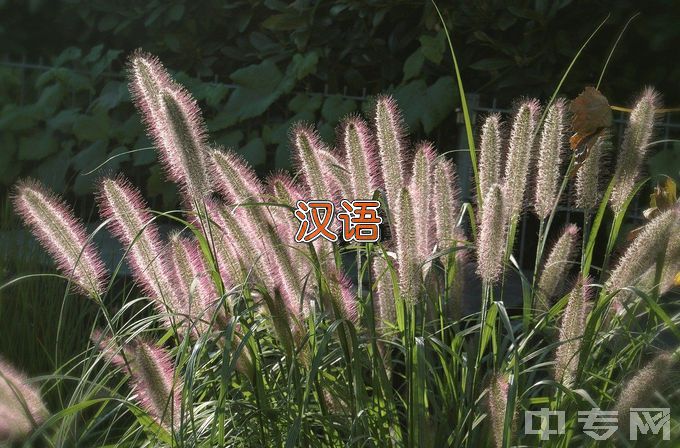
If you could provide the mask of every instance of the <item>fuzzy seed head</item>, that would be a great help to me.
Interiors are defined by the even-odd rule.
[[[60,270],[67,277],[78,287],[79,291],[91,297],[97,297],[104,293],[106,278],[104,265],[93,243],[88,242],[87,232],[82,222],[75,217],[72,211],[60,198],[49,191],[41,184],[36,181],[21,181],[16,187],[13,199],[15,209],[46,251],[55,259]]]
[[[539,279],[536,294],[536,306],[539,310],[546,311],[551,308],[551,300],[563,292],[563,288],[566,276],[571,268],[571,263],[577,250],[579,237],[579,231],[577,225],[571,224],[566,226],[560,237],[554,244],[548,256]]]
[[[331,200],[333,197],[333,186],[329,181],[333,173],[331,169],[333,162],[328,156],[328,148],[323,144],[316,131],[304,125],[299,125],[294,127],[291,133],[297,157],[299,161],[300,168],[312,198],[322,200]]]
[[[538,157],[538,169],[535,196],[535,210],[540,219],[544,219],[549,216],[556,202],[560,176],[560,168],[562,160],[562,154],[564,143],[565,119],[565,112],[566,108],[564,100],[559,99],[551,106],[545,120],[542,131]]]
[[[421,280],[421,271],[417,256],[417,245],[415,220],[412,197],[409,191],[404,187],[400,192],[397,198],[398,211],[395,222],[395,231],[397,239],[397,249],[399,282],[402,299],[409,303],[415,303],[418,299]]]
[[[180,183],[191,197],[199,199],[208,195],[210,191],[206,158],[206,132],[204,123],[195,100],[182,88],[176,89],[165,89],[161,96],[161,109],[165,122],[157,123],[164,127],[153,132],[163,154],[163,159],[173,180]]]
[[[211,153],[210,161],[212,176],[220,192],[229,200],[234,204],[239,204],[251,202],[260,202],[263,194],[263,188],[253,169],[247,163],[242,157],[232,151],[225,151],[218,149],[214,149]]]
[[[196,241],[182,236],[177,232],[170,236],[169,248],[171,252],[172,267],[177,286],[175,290],[178,300],[178,304],[182,307],[180,311],[192,321],[197,330],[196,334],[199,335],[208,331],[208,324],[212,318],[218,296],[209,271]]]
[[[657,257],[667,249],[669,239],[672,235],[672,231],[678,224],[680,217],[680,207],[676,206],[660,214],[648,223],[628,248],[620,259],[605,286],[608,291],[614,292],[626,287],[635,286],[637,282],[645,272],[656,264]]]
[[[507,231],[504,210],[504,195],[502,189],[498,184],[494,184],[490,188],[483,202],[481,213],[480,228],[477,243],[477,257],[478,261],[477,272],[480,277],[486,282],[493,283],[499,280],[503,272],[503,267],[505,251]]]
[[[37,426],[44,422],[49,413],[43,402],[38,388],[31,384],[28,378],[19,372],[7,362],[0,358],[0,443],[17,442],[28,435]]]
[[[610,200],[611,206],[615,212],[620,211],[634,188],[635,184],[638,179],[644,158],[647,152],[647,148],[652,136],[655,118],[655,112],[659,107],[660,101],[659,96],[653,88],[647,88],[643,92],[632,111],[617,157],[617,163],[614,175],[614,186]]]
[[[374,280],[375,289],[373,292],[374,301],[373,299],[376,327],[378,334],[383,335],[387,332],[391,325],[396,324],[396,309],[392,276],[392,272],[386,260],[381,256],[377,254],[372,259],[372,273]]]
[[[508,218],[511,219],[519,215],[523,206],[524,196],[527,185],[529,168],[533,155],[534,137],[539,115],[540,107],[537,100],[527,100],[521,104],[514,118],[511,133],[507,160],[505,168],[505,174],[503,183],[505,195],[505,205]]]
[[[344,161],[330,151],[324,150],[320,152],[320,157],[323,164],[323,169],[327,174],[327,185],[331,195],[328,199],[332,199],[335,203],[339,203],[343,199],[351,197],[353,189]]]
[[[613,409],[618,412],[620,427],[627,428],[629,421],[631,408],[643,407],[649,403],[655,392],[662,386],[670,368],[673,363],[673,358],[671,354],[667,353],[663,353],[658,355],[624,384]]]
[[[496,114],[492,114],[486,118],[482,127],[480,146],[479,175],[480,191],[483,198],[492,184],[500,183],[502,161],[501,154],[502,143],[501,138],[501,122],[500,115]]]
[[[589,285],[590,280],[587,278],[579,280],[570,294],[561,323],[559,335],[559,340],[560,344],[557,350],[555,362],[555,380],[569,387],[573,386],[576,372],[579,364],[581,341],[583,334],[589,309],[589,302],[592,292]]]
[[[99,194],[99,203],[100,213],[104,219],[109,220],[109,227],[111,231],[123,245],[134,277],[138,283],[149,296],[154,299],[157,308],[161,314],[174,311],[181,308],[174,295],[173,280],[171,273],[163,263],[164,257],[164,246],[161,241],[157,226],[153,223],[152,216],[139,191],[132,186],[129,181],[121,177],[104,179],[101,184]]]
[[[488,389],[488,407],[494,446],[499,448],[503,446],[503,438],[505,426],[505,420],[507,407],[509,384],[507,377],[502,375],[496,374],[491,380]]]
[[[104,355],[117,367],[126,371],[130,376],[130,381],[138,403],[157,423],[169,430],[176,429],[181,425],[181,395],[183,388],[183,383],[176,373],[171,356],[165,349],[157,347],[154,343],[139,339],[135,340],[123,347],[124,357],[119,354],[110,338],[102,338],[100,334],[92,337],[96,337]]]
[[[167,71],[158,58],[140,50],[136,50],[133,54],[129,62],[129,88],[133,95],[135,104],[146,119],[150,119],[157,114],[160,107],[160,93],[163,88],[171,85],[172,81]]]
[[[371,199],[375,190],[381,186],[380,175],[379,158],[373,137],[366,122],[357,116],[352,116],[342,124],[342,143],[352,188],[352,197],[347,199],[362,200]]]
[[[460,195],[457,186],[457,181],[455,173],[455,167],[451,161],[443,158],[436,159],[434,168],[432,200],[434,207],[434,214],[436,241],[438,251],[444,250],[453,246],[457,241],[464,239],[456,227],[456,224],[460,207],[459,199]]]
[[[601,198],[600,183],[600,172],[603,155],[608,154],[611,150],[611,136],[609,132],[604,132],[594,143],[586,159],[578,170],[576,176],[576,206],[590,212],[596,208]]]
[[[210,191],[206,160],[206,127],[197,104],[188,91],[172,80],[167,71],[156,57],[139,51],[132,56],[129,66],[130,87],[135,104],[144,118],[150,136],[160,151],[161,159],[172,181],[179,183],[190,199],[199,199],[205,197]]]
[[[429,212],[431,208],[434,189],[433,174],[436,154],[434,149],[430,143],[422,143],[417,148],[413,162],[410,184],[408,189],[412,192],[413,210],[415,220],[417,253],[420,262],[424,261],[432,254],[434,241],[434,223]]]
[[[382,170],[382,177],[384,182],[388,204],[395,204],[400,191],[405,184],[405,169],[404,165],[405,153],[403,138],[403,127],[401,115],[393,98],[386,96],[379,97],[376,105],[375,126],[377,135],[379,154]],[[391,206],[392,209],[399,208]]]
[[[356,295],[352,290],[352,285],[348,276],[337,269],[333,269],[327,271],[327,276],[329,283],[329,287],[331,298],[334,304],[334,308],[338,310],[340,314],[339,318],[345,319],[355,324],[358,322],[358,318],[357,299]]]

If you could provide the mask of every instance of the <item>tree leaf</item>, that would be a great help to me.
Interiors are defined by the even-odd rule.
[[[40,132],[29,136],[21,138],[19,143],[18,158],[20,160],[41,160],[57,151],[58,147],[57,142],[49,132]]]
[[[403,79],[404,82],[409,80],[419,75],[421,71],[425,58],[423,52],[419,49],[418,49],[410,55],[406,60],[404,64],[403,69],[404,74]]]
[[[423,108],[424,112],[422,116],[422,122],[425,133],[430,134],[454,109],[454,102],[456,97],[455,92],[455,84],[453,78],[448,75],[439,79],[431,86],[427,90],[427,107]]]
[[[92,142],[100,140],[108,140],[109,134],[109,121],[108,116],[104,113],[97,113],[93,115],[80,115],[76,120],[73,127],[73,133],[79,141],[88,141]]]
[[[248,144],[241,148],[239,152],[250,164],[254,165],[264,164],[266,157],[266,151],[264,143],[261,138],[254,138],[249,141]]]
[[[340,95],[333,95],[326,98],[323,105],[321,113],[323,118],[325,119],[327,123],[333,126],[342,118],[356,110],[356,105],[355,101],[346,99]]]
[[[269,17],[262,22],[262,26],[267,29],[274,31],[290,31],[299,29],[307,26],[307,18],[298,14],[276,14]]]
[[[420,37],[421,50],[425,58],[437,65],[441,63],[445,49],[445,39],[443,33],[439,33],[434,36],[424,35]]]

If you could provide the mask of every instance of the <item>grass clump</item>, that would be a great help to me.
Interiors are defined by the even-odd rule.
[[[665,266],[677,266],[680,207],[675,203],[646,225],[611,269],[608,262],[620,238],[620,221],[636,188],[632,188],[652,132],[644,127],[653,116],[658,96],[647,89],[634,111],[624,145],[630,167],[619,168],[597,205],[596,221],[569,224],[552,246],[544,243],[553,235],[552,216],[573,175],[573,158],[565,157],[566,103],[562,100],[547,106],[547,119],[541,123],[539,101],[524,100],[511,120],[508,157],[503,160],[503,117],[492,115],[483,125],[479,173],[482,206],[460,203],[453,163],[424,142],[411,149],[396,102],[386,95],[376,99],[372,124],[355,115],[343,121],[337,148],[329,148],[307,124],[294,127],[290,133],[299,169],[294,178],[278,173],[262,182],[237,151],[214,147],[209,141],[199,109],[189,93],[177,84],[155,57],[137,51],[130,60],[131,89],[170,179],[178,184],[183,210],[150,211],[139,192],[122,174],[99,182],[99,204],[103,221],[125,248],[121,261],[129,265],[138,288],[115,308],[108,298],[115,294],[117,272],[105,272],[93,241],[62,200],[35,181],[22,181],[15,190],[14,203],[21,216],[56,260],[70,291],[96,302],[99,314],[92,317],[91,344],[54,374],[42,378],[43,392],[71,383],[70,393],[48,416],[34,388],[22,411],[30,424],[0,432],[5,439],[52,446],[420,446],[581,446],[591,443],[578,427],[578,410],[618,408],[662,387],[666,397],[679,392],[652,380],[661,368],[672,373],[677,339],[661,348],[662,335],[680,336],[677,321],[663,295],[669,291]],[[303,244],[295,241],[299,223],[293,211],[300,200],[325,200],[340,210],[341,200],[372,200],[381,201],[382,237],[378,242],[342,244],[322,239]],[[518,269],[512,255],[517,221],[533,209],[542,221],[534,277]],[[546,442],[524,430],[520,412],[540,407],[565,411],[567,430]],[[604,267],[591,264],[596,236],[604,231],[602,216],[609,202],[619,223],[611,228]],[[512,277],[521,278],[521,297],[511,297],[504,283]],[[0,387],[0,410],[17,403]],[[158,228],[161,220],[177,227],[167,239]],[[535,193],[529,187],[537,169],[539,181]],[[20,378],[6,364],[7,378]],[[522,302],[518,311],[505,304]]]

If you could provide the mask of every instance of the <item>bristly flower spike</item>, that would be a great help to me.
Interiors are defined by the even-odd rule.
[[[41,184],[36,181],[20,181],[15,190],[13,197],[14,206],[19,214],[45,249],[56,261],[61,272],[73,282],[81,292],[91,297],[98,297],[104,293],[106,277],[104,264],[100,258],[93,243],[88,241],[87,233],[83,224],[74,216],[72,211],[60,198],[49,191]]]
[[[522,211],[525,191],[527,187],[529,167],[532,160],[536,128],[540,109],[538,101],[534,100],[527,100],[520,105],[513,121],[503,183],[505,198],[506,215],[509,220],[515,219]]]
[[[434,223],[429,212],[431,208],[433,193],[433,173],[436,154],[434,149],[431,144],[424,142],[417,147],[413,162],[411,177],[409,186],[409,190],[412,194],[413,212],[415,220],[416,236],[416,245],[419,262],[423,262],[432,254],[434,239]]]
[[[496,374],[491,378],[491,382],[488,388],[488,407],[494,444],[494,446],[500,448],[503,446],[503,442],[505,427],[505,420],[507,409],[508,394],[510,385],[506,376],[500,374]]]
[[[455,241],[461,239],[461,232],[457,230],[456,224],[460,207],[459,199],[460,195],[457,186],[455,171],[455,167],[451,161],[441,157],[435,161],[434,168],[432,200],[434,211],[435,231],[437,247],[438,251],[449,249],[455,244]]]
[[[338,310],[340,314],[339,318],[345,319],[355,324],[358,322],[358,306],[356,294],[352,290],[352,283],[346,274],[336,269],[329,269],[326,275],[329,282],[328,286],[330,291],[331,299],[334,303],[334,307]]]
[[[413,207],[413,203],[410,192],[404,187],[400,192],[397,198],[398,211],[395,215],[395,229],[397,244],[397,248],[399,283],[401,298],[411,305],[418,300],[420,290],[421,276],[420,264],[417,257],[417,248],[415,219]]]
[[[196,102],[186,90],[172,80],[157,58],[142,52],[136,52],[130,60],[130,84],[135,104],[143,115],[150,135],[160,151],[161,158],[171,179],[183,186],[190,199],[203,199],[210,191],[206,158],[206,127]]]
[[[172,264],[174,272],[174,278],[181,287],[174,289],[178,299],[178,304],[182,304],[182,310],[191,320],[197,329],[197,334],[205,333],[208,329],[218,296],[217,291],[196,242],[182,236],[178,233],[172,233],[170,237],[169,247],[172,255]]]
[[[403,125],[401,116],[394,99],[388,96],[380,96],[376,102],[375,122],[380,160],[382,169],[382,176],[386,192],[387,200],[392,211],[398,209],[397,198],[406,180],[404,161],[405,161],[405,150],[403,140]]]
[[[391,270],[386,260],[380,254],[376,254],[372,259],[372,273],[374,280],[373,301],[374,315],[376,326],[376,330],[380,335],[384,335],[390,327],[392,325],[396,324],[396,308]]]
[[[0,357],[0,445],[4,442],[17,442],[28,435],[37,425],[42,424],[48,417],[49,413],[40,395],[38,388],[30,384],[29,379]]]
[[[566,106],[564,100],[559,99],[549,109],[543,126],[538,154],[537,181],[535,192],[535,210],[540,219],[544,219],[548,217],[556,203],[560,177],[560,170],[564,145],[565,117]]]
[[[129,181],[122,177],[103,179],[99,193],[99,201],[100,212],[103,218],[109,220],[109,227],[114,235],[120,240],[127,252],[128,261],[131,266],[134,277],[143,289],[155,302],[156,306],[160,313],[176,312],[182,309],[175,298],[172,275],[163,262],[164,258],[164,246],[161,241],[157,227],[152,221],[152,217],[139,191],[132,186]]]
[[[334,188],[330,181],[333,172],[329,169],[328,164],[329,160],[325,157],[323,153],[329,150],[323,143],[315,130],[305,125],[299,124],[292,129],[291,134],[301,172],[307,185],[312,199],[319,200],[332,200],[334,196]]]
[[[590,212],[596,208],[600,200],[601,193],[600,188],[600,181],[601,177],[600,173],[601,163],[604,154],[610,153],[611,147],[611,134],[607,131],[600,135],[591,148],[586,159],[576,173],[576,206]]]
[[[589,308],[589,301],[591,294],[590,280],[587,278],[580,278],[569,296],[560,327],[559,338],[560,345],[557,350],[555,362],[555,380],[571,388],[574,384],[575,374],[578,368],[581,348],[581,340],[583,336],[587,316]]]
[[[484,200],[481,212],[480,227],[477,243],[477,258],[478,262],[477,271],[478,275],[486,282],[493,283],[499,279],[503,272],[505,250],[507,229],[504,211],[504,195],[502,189],[497,183],[490,187]]]
[[[653,88],[646,88],[637,102],[631,114],[617,158],[617,163],[614,175],[614,185],[610,200],[613,210],[619,213],[633,189],[638,178],[643,161],[648,149],[648,145],[652,136],[656,111],[659,107],[659,96]]]
[[[177,429],[181,422],[181,395],[183,388],[183,383],[176,373],[170,354],[164,349],[156,347],[153,343],[138,339],[124,346],[125,357],[114,354],[109,340],[100,340],[100,346],[105,347],[104,353],[113,364],[129,373],[136,398],[142,408],[163,427],[170,430]]]
[[[482,129],[480,143],[479,177],[480,181],[480,190],[482,197],[482,201],[492,184],[500,183],[502,163],[501,152],[502,143],[501,138],[501,119],[499,114],[491,114],[485,120]]]
[[[570,265],[576,252],[579,238],[579,228],[575,225],[570,223],[564,230],[553,246],[546,261],[538,281],[536,293],[536,308],[543,311],[547,311],[551,306],[551,300],[562,292],[562,286],[565,282],[565,278],[572,266]]]
[[[287,309],[292,313],[299,314],[306,309],[306,304],[302,300],[302,311],[300,306],[303,289],[302,283],[287,250],[263,206],[254,206],[243,208],[245,218],[243,223],[251,234],[249,238],[259,241],[264,262],[268,272],[261,278],[273,294],[273,283],[278,282]],[[213,175],[217,182],[221,192],[236,204],[241,204],[249,202],[262,202],[264,190],[251,167],[240,157],[234,153],[214,150],[212,156]]]
[[[680,206],[675,206],[659,215],[647,224],[621,257],[616,267],[605,285],[607,291],[614,292],[626,287],[633,286],[648,269],[655,265],[658,256],[666,250],[671,233],[680,220]]]
[[[673,355],[669,353],[662,353],[658,355],[624,384],[619,396],[613,407],[619,417],[619,425],[623,428],[627,428],[629,422],[631,409],[642,407],[649,404],[654,394],[663,384],[674,361]]]
[[[371,199],[375,190],[381,186],[380,177],[380,167],[375,142],[372,136],[367,123],[357,116],[352,116],[345,121],[342,126],[342,143],[349,172],[349,176],[352,187],[353,197],[348,199],[359,199],[364,200]]]

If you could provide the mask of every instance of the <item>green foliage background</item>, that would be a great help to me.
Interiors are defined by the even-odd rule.
[[[122,73],[127,54],[140,47],[159,56],[167,66],[177,68],[177,77],[200,102],[212,137],[220,144],[237,148],[262,172],[289,167],[288,129],[293,122],[301,120],[317,123],[323,137],[330,141],[337,121],[344,115],[370,107],[370,96],[390,90],[398,99],[413,137],[435,139],[443,151],[453,149],[456,141],[455,110],[458,102],[441,24],[430,2],[370,0],[308,1],[151,1],[147,2],[0,0],[0,37],[6,62],[0,64],[0,185],[6,190],[19,176],[34,175],[74,199],[84,201],[102,170],[86,174],[113,156],[125,154],[106,163],[103,172],[125,169],[159,208],[172,206],[176,200],[173,188],[167,184],[151,150],[138,115],[133,110]],[[680,67],[673,63],[674,44],[680,37],[680,7],[671,0],[633,1],[490,1],[440,3],[461,62],[466,88],[507,105],[518,95],[544,96],[552,91],[577,49],[602,19],[610,13],[612,18],[578,62],[562,91],[573,96],[586,84],[595,83],[610,48],[626,21],[637,12],[642,12],[624,36],[608,70],[603,89],[613,103],[627,105],[645,84],[653,84],[664,94],[666,103],[678,103],[680,92],[670,81],[679,77]]]

